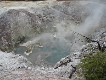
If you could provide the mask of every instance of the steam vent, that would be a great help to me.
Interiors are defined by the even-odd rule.
[[[13,0],[13,1],[6,0],[4,1],[0,1],[0,80],[106,80],[106,46],[106,1],[104,0],[35,0],[29,1],[31,0],[17,1]]]

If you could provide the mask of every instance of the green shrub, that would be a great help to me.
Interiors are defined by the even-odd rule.
[[[103,52],[98,52],[98,53],[91,55],[87,55],[83,60],[82,58],[81,63],[80,66],[79,64],[80,68],[82,68],[82,72],[84,75],[86,79],[87,80],[106,80],[106,52],[102,53]]]

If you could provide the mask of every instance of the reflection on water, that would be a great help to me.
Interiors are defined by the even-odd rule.
[[[41,65],[45,62],[47,64],[52,64],[52,65],[59,61],[61,58],[67,56],[69,53],[70,55],[70,47],[69,43],[64,41],[60,41],[59,39],[49,40],[51,39],[48,39],[44,40],[40,40],[39,43],[36,43],[32,45],[34,45],[33,48],[32,53],[28,55],[28,56],[24,54],[27,48],[25,47],[21,47],[23,46],[16,48],[15,53],[24,55],[25,56],[35,65]],[[38,45],[39,44],[39,47]]]

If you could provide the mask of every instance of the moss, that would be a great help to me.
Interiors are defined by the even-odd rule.
[[[101,53],[103,52],[98,52],[92,55],[88,55],[83,59],[81,61],[81,65],[80,63],[79,67],[82,68],[82,72],[84,75],[86,79],[87,80],[106,80],[106,52]]]

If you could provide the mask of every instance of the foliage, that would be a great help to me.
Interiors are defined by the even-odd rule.
[[[106,52],[101,53],[103,52],[98,52],[92,55],[87,55],[83,60],[82,58],[81,63],[80,66],[79,64],[80,68],[82,68],[82,71],[86,79],[87,80],[106,80]]]

